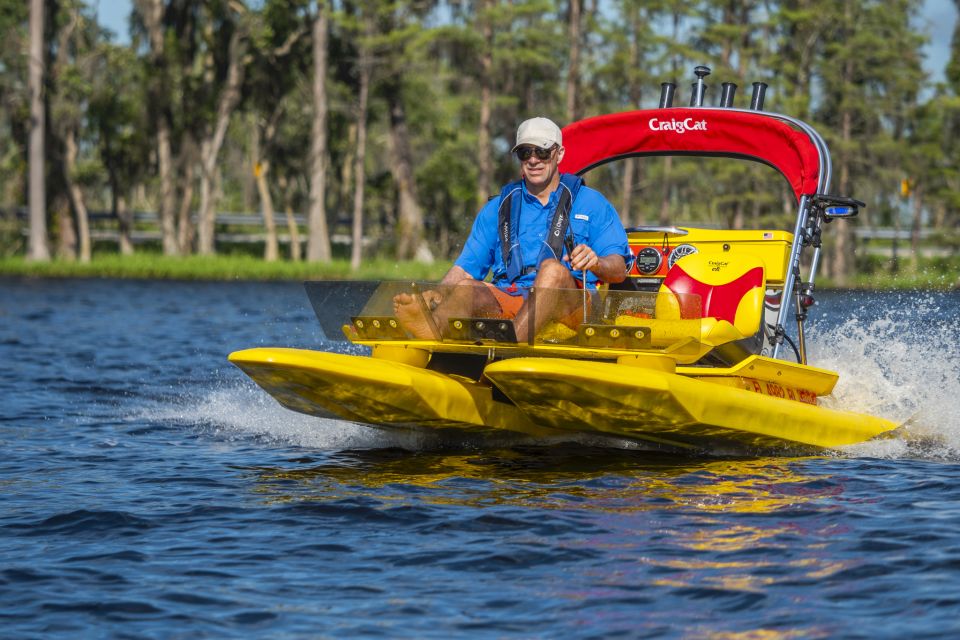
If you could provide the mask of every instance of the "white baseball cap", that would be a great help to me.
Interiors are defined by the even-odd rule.
[[[516,139],[516,144],[510,152],[514,152],[520,145],[533,145],[544,149],[548,149],[555,145],[562,146],[562,134],[560,128],[550,119],[543,117],[536,117],[523,121],[518,127]]]

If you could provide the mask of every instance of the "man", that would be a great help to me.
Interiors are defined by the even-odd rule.
[[[430,318],[412,295],[402,293],[394,298],[394,312],[408,331],[418,338],[435,339],[446,330],[449,318],[464,317],[513,318],[516,336],[524,340],[531,328],[536,332],[549,321],[574,315],[582,303],[581,296],[564,296],[558,289],[596,288],[597,282],[618,283],[624,280],[632,257],[624,230],[614,207],[598,192],[583,185],[580,178],[557,171],[565,152],[560,128],[548,118],[538,117],[521,122],[512,151],[520,161],[522,181],[506,185],[499,196],[491,199],[479,213],[458,260],[441,281],[440,291],[425,291],[424,298],[431,310]],[[537,288],[536,310],[528,303],[531,286]],[[492,282],[483,282],[492,269]]]

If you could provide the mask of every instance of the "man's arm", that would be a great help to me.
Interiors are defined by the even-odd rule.
[[[457,284],[461,281],[468,279],[472,279],[472,276],[461,267],[457,265],[454,265],[441,280],[440,284],[445,285],[453,285]]]
[[[614,254],[600,257],[587,244],[582,244],[575,247],[570,257],[572,268],[576,270],[590,270],[602,281],[608,283],[620,283],[626,278],[626,264],[622,255]]]
[[[473,279],[471,275],[458,265],[454,265],[445,275],[439,284],[453,286],[464,280]],[[441,291],[448,291],[444,287],[440,292],[432,289],[424,291],[422,295],[424,299],[431,311],[435,310],[439,304],[443,301],[443,295]]]

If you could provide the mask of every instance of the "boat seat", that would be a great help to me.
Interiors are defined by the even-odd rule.
[[[710,253],[697,253],[680,258],[668,272],[661,286],[657,301],[656,317],[666,319],[703,319],[701,327],[701,342],[714,348],[731,345],[719,350],[721,359],[726,362],[740,360],[751,353],[758,353],[762,343],[762,325],[766,284],[764,263],[757,257]]]

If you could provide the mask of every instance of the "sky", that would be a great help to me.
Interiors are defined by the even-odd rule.
[[[943,80],[945,67],[949,57],[950,43],[958,15],[957,6],[953,0],[924,0],[923,12],[917,18],[921,28],[928,34],[929,42],[925,50],[926,56],[925,67],[935,82]],[[128,29],[128,18],[133,0],[92,0],[91,4],[96,7],[100,23],[114,32],[119,42],[129,42]]]

